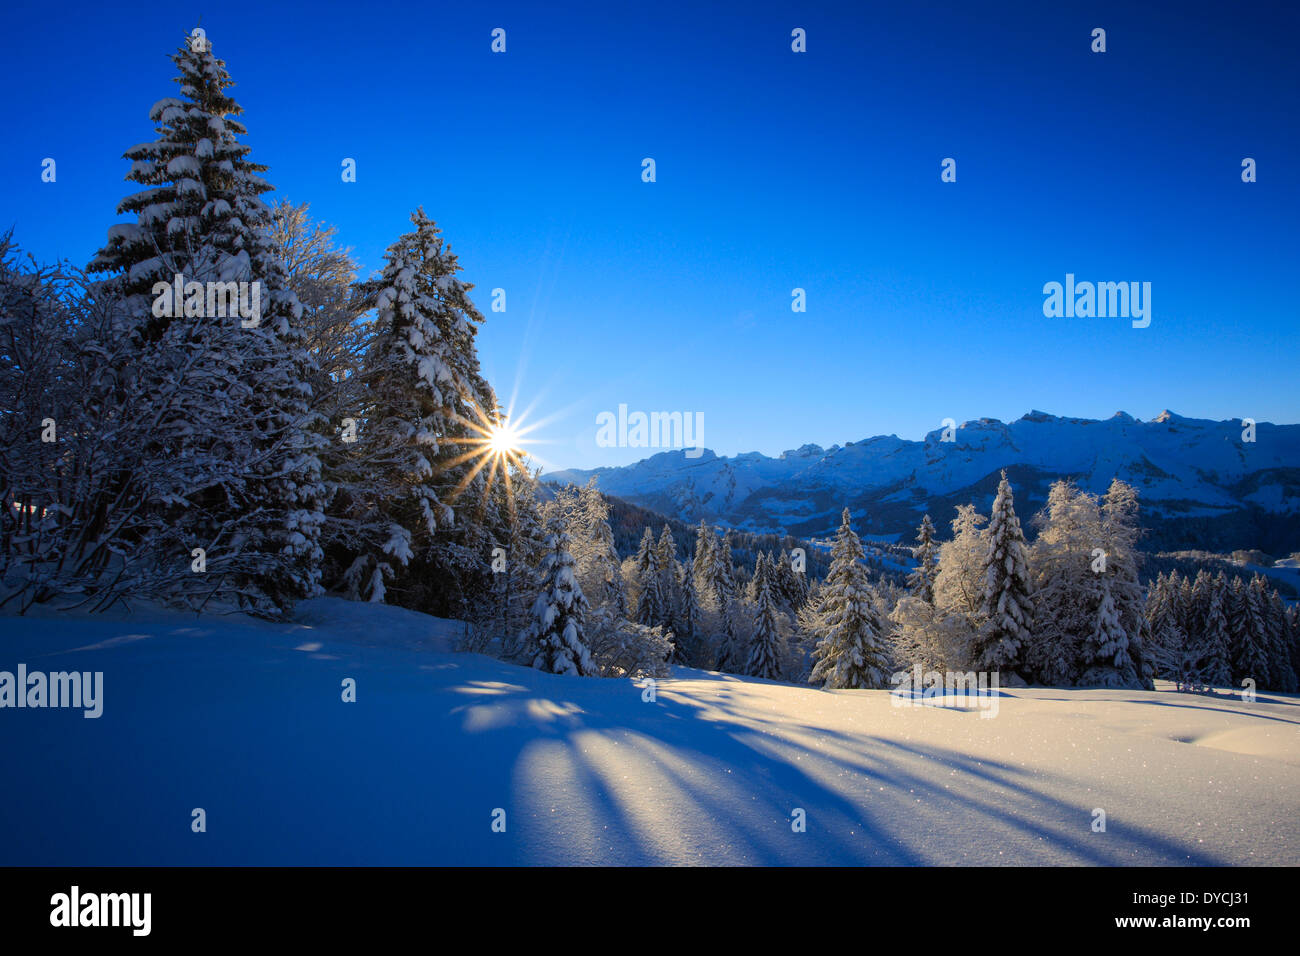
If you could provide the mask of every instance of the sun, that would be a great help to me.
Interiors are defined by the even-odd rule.
[[[488,448],[492,454],[502,457],[515,457],[520,451],[521,437],[513,427],[504,421],[488,427],[485,439]]]

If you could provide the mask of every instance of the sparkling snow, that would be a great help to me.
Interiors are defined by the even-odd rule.
[[[209,864],[1278,864],[1300,863],[1300,698],[1263,693],[1257,702],[1177,693],[1002,688],[996,717],[981,717],[978,708],[894,707],[887,691],[825,691],[683,669],[658,683],[654,703],[633,682],[556,676],[450,650],[465,626],[389,607],[319,599],[300,606],[296,624],[269,624],[234,615],[198,617],[157,611],[97,618],[0,618],[0,670],[96,670],[104,672],[103,717],[89,721],[73,710],[0,709],[0,754],[8,781],[0,793],[0,817],[8,822],[0,865]],[[208,833],[190,832],[190,810],[207,810]],[[356,678],[357,702],[341,702],[341,681]],[[791,832],[794,809],[806,810],[807,833]],[[495,808],[507,810],[507,832],[490,829]],[[1094,808],[1106,811],[1107,832],[1092,832]]]

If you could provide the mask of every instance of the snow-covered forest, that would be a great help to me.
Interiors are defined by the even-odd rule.
[[[0,499],[0,601],[10,614],[42,605],[103,611],[151,600],[196,611],[243,610],[268,618],[288,617],[299,600],[328,593],[466,621],[469,647],[555,673],[611,677],[666,676],[675,664],[833,688],[881,688],[899,670],[996,671],[1009,684],[1144,688],[1163,677],[1188,690],[1230,686],[1294,692],[1300,667],[1300,621],[1264,578],[1168,574],[1144,583],[1138,492],[1118,478],[1101,497],[1063,480],[1055,484],[1027,542],[1005,471],[989,516],[960,506],[944,540],[928,514],[921,521],[907,579],[868,564],[847,508],[829,554],[787,535],[780,551],[746,544],[753,570],[737,558],[736,532],[701,521],[687,542],[647,525],[635,550],[620,555],[606,499],[595,485],[544,488],[524,458],[493,440],[507,423],[476,356],[475,334],[483,320],[449,244],[422,208],[389,247],[382,272],[365,279],[335,230],[312,219],[309,204],[267,203],[268,170],[253,161],[228,72],[206,42],[188,42],[173,53],[178,90],[149,109],[156,137],[126,150],[134,190],[121,201],[103,248],[86,267],[25,261],[13,235],[0,239]],[[256,314],[221,298],[242,284],[257,286]]]

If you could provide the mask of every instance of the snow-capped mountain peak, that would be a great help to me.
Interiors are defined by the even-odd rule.
[[[754,451],[726,458],[706,449],[701,457],[687,458],[682,450],[662,452],[632,465],[588,471],[566,469],[543,477],[550,482],[583,484],[594,473],[602,491],[692,523],[702,518],[757,532],[788,532],[803,536],[829,533],[845,505],[865,518],[864,532],[910,537],[922,513],[928,510],[939,526],[951,519],[954,505],[971,501],[986,508],[1001,470],[1006,468],[1017,488],[1017,507],[1025,518],[1041,503],[1052,480],[1071,477],[1087,490],[1102,492],[1116,476],[1133,484],[1141,495],[1144,522],[1167,546],[1211,548],[1257,547],[1285,554],[1300,547],[1300,426],[1258,423],[1249,442],[1240,422],[1187,418],[1166,410],[1146,423],[1121,410],[1106,420],[1062,417],[1035,409],[1009,424],[986,417],[931,431],[919,442],[888,434],[824,448],[810,443],[772,458]]]

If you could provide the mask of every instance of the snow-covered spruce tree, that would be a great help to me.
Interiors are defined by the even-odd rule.
[[[498,481],[503,462],[488,447],[487,434],[503,420],[495,392],[482,375],[476,348],[477,326],[485,320],[468,296],[473,286],[459,278],[460,264],[434,224],[418,208],[414,218],[422,248],[422,274],[431,278],[426,301],[434,306],[433,321],[442,339],[450,345],[448,366],[444,373],[432,372],[443,384],[439,390],[450,405],[447,436],[432,449],[433,484],[441,501],[450,504],[454,520],[435,529],[430,546],[417,553],[408,574],[421,585],[414,607],[440,616],[464,617],[477,601],[487,600],[491,589],[490,556],[494,533],[500,533],[507,521],[502,513],[492,513],[497,505],[487,486]],[[382,303],[386,288],[381,277],[376,303]],[[432,374],[428,368],[421,368],[422,375]]]
[[[819,598],[819,605],[814,614],[806,615],[804,619],[814,630],[817,643],[813,653],[814,662],[809,681],[827,688],[880,688],[886,686],[890,667],[887,624],[880,614],[862,562],[864,556],[859,539],[852,529],[849,510],[845,507],[831,558],[831,566]]]
[[[757,612],[750,642],[746,673],[751,676],[770,679],[779,679],[781,672],[781,662],[783,655],[783,644],[772,583],[773,570],[770,558],[764,553],[759,556],[755,572],[755,585]]]
[[[669,525],[665,523],[656,546],[656,556],[660,577],[660,590],[663,606],[663,616],[660,622],[669,630],[675,632],[680,631],[679,612],[680,601],[679,566],[676,556],[676,544]]]
[[[1149,644],[1149,651],[1157,676],[1162,679],[1173,680],[1181,686],[1184,681],[1192,679],[1188,669],[1194,664],[1186,654],[1186,638],[1171,617],[1164,616],[1157,618],[1157,623],[1151,625],[1151,640]]]
[[[733,566],[732,536],[729,530],[725,536],[718,532],[710,550],[711,566],[708,572],[714,597],[718,607],[718,648],[715,656],[717,669],[736,671],[742,669],[746,661],[739,622],[737,618],[741,595],[737,586]]]
[[[933,606],[934,600],[934,587],[938,572],[938,547],[934,541],[934,528],[928,512],[923,518],[918,530],[917,545],[913,552],[917,565],[908,578],[908,585],[913,596]]]
[[[647,525],[644,529],[635,554],[630,555],[622,570],[629,587],[629,593],[633,604],[639,605],[641,592],[650,562],[653,560],[656,543],[651,529]]]
[[[1120,625],[1128,637],[1128,654],[1132,667],[1123,674],[1126,687],[1153,689],[1154,668],[1145,656],[1145,640],[1149,630],[1144,612],[1145,596],[1139,573],[1141,554],[1137,546],[1140,535],[1138,493],[1134,487],[1116,477],[1110,484],[1100,506],[1102,546],[1107,558],[1105,572],[1116,608]]]
[[[1177,586],[1175,605],[1177,609],[1179,626],[1189,637],[1198,631],[1202,621],[1204,609],[1200,594],[1196,591],[1196,583],[1189,574],[1181,578]],[[1197,576],[1197,580],[1205,572],[1200,571]],[[1173,572],[1171,577],[1177,573]]]
[[[1159,574],[1149,590],[1144,611],[1147,622],[1147,632],[1151,635],[1153,646],[1150,655],[1155,665],[1154,677],[1179,681],[1183,668],[1182,658],[1186,639],[1179,624],[1181,617],[1178,607],[1179,587],[1176,574]]]
[[[1161,572],[1151,584],[1148,589],[1144,607],[1144,612],[1152,626],[1153,632],[1160,630],[1160,626],[1165,621],[1173,618],[1173,608],[1170,596],[1170,578]]]
[[[707,571],[711,588],[720,600],[724,596],[730,600],[736,597],[737,591],[730,531],[725,536],[718,529],[714,535],[714,542],[710,549],[710,565]]]
[[[1262,651],[1265,680],[1256,678],[1258,686],[1265,686],[1272,690],[1285,691],[1294,684],[1294,678],[1283,646],[1284,639],[1273,613],[1266,578],[1256,573],[1246,585],[1245,600],[1250,604],[1254,641]]]
[[[474,518],[483,494],[483,473],[472,461],[486,454],[469,423],[496,415],[495,396],[479,375],[473,338],[474,324],[483,320],[467,297],[468,286],[454,276],[460,269],[434,224],[419,208],[410,218],[416,228],[390,245],[381,277],[366,284],[362,294],[377,310],[374,334],[363,365],[364,406],[356,411],[357,432],[346,464],[340,467],[334,517],[352,559],[344,576],[345,589],[353,596],[382,602],[390,579],[419,556],[421,580],[438,582],[442,593],[417,602],[423,611],[459,612],[457,594],[468,576],[488,573],[489,546]],[[457,528],[457,509],[466,520]]]
[[[1195,669],[1204,684],[1209,686],[1227,687],[1231,685],[1231,675],[1229,655],[1230,633],[1223,605],[1230,589],[1222,572],[1214,579],[1203,571],[1198,574],[1194,592],[1194,599],[1198,606],[1203,605],[1206,611],[1200,619],[1199,630],[1190,634],[1188,642],[1196,660]]]
[[[804,604],[807,598],[806,581],[806,573],[794,571],[792,555],[784,548],[774,566],[774,584],[781,603],[793,614]]]
[[[702,518],[696,530],[696,538],[694,555],[692,566],[697,574],[703,574],[711,563],[710,553],[714,540],[713,531]],[[695,586],[700,590],[700,581]]]
[[[569,537],[562,521],[554,519],[548,529],[547,550],[540,569],[542,586],[532,608],[532,620],[520,639],[535,668],[552,673],[594,677],[597,673],[584,634],[584,620],[588,605],[577,578],[574,559],[568,550]]]
[[[976,637],[973,652],[976,666],[983,670],[1013,673],[1020,664],[1024,646],[1029,642],[1033,617],[1032,590],[1024,538],[1014,508],[1012,489],[1003,470],[986,535],[987,550],[984,562],[984,586],[981,605],[982,625]]]
[[[1270,645],[1269,667],[1276,689],[1288,693],[1293,693],[1300,689],[1300,683],[1291,660],[1291,643],[1285,608],[1278,592],[1275,588],[1267,598],[1266,605],[1266,621],[1269,633]],[[1260,589],[1266,586],[1262,575]]]
[[[173,55],[181,97],[160,99],[149,112],[158,136],[126,151],[133,163],[127,179],[146,188],[122,200],[117,212],[134,215],[135,222],[114,226],[89,270],[107,275],[96,294],[121,302],[117,333],[132,345],[129,368],[119,370],[115,401],[147,419],[150,431],[139,453],[149,462],[167,462],[167,468],[152,468],[139,507],[157,514],[168,534],[155,544],[158,562],[188,571],[193,547],[206,550],[206,574],[178,574],[170,583],[169,596],[228,595],[260,613],[277,613],[318,587],[323,497],[318,452],[323,440],[310,430],[311,361],[297,326],[302,311],[268,235],[270,212],[259,196],[272,188],[260,175],[266,167],[250,161],[238,104],[226,93],[233,81],[209,44],[189,41]],[[122,493],[131,496],[142,493],[124,473]]]
[[[699,646],[701,621],[703,616],[696,592],[693,562],[688,562],[682,570],[680,595],[679,622],[680,631],[677,636],[675,659],[684,664],[699,664],[701,656]]]
[[[620,618],[626,618],[628,614],[627,602],[621,566],[609,520],[608,502],[597,489],[594,476],[579,493],[578,512],[583,531],[583,553],[578,557],[580,578],[584,583],[584,590],[595,605],[609,604]]]
[[[702,612],[701,630],[703,638],[697,646],[697,662],[699,666],[713,666],[720,670],[737,669],[744,662],[738,659],[735,646],[737,631],[734,615],[734,582],[732,577],[729,557],[724,557],[724,543],[719,534],[702,519],[697,529],[695,556],[692,566],[696,596]],[[705,649],[711,643],[712,649]]]
[[[1289,648],[1289,653],[1293,671],[1300,681],[1300,605],[1292,604],[1286,607],[1284,616],[1286,624],[1285,631],[1285,642]]]
[[[1229,660],[1232,684],[1239,687],[1243,679],[1251,679],[1260,687],[1268,686],[1268,658],[1263,623],[1259,618],[1259,608],[1251,591],[1240,577],[1234,577],[1225,590],[1223,601],[1228,630]]]
[[[658,556],[651,530],[646,527],[637,558],[639,595],[637,605],[637,623],[647,627],[654,627],[664,624],[666,613]]]
[[[1128,653],[1129,641],[1111,592],[1110,577],[1101,575],[1101,595],[1092,631],[1083,644],[1084,669],[1079,682],[1085,686],[1116,687],[1131,686],[1133,665]]]

